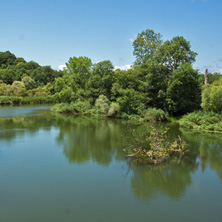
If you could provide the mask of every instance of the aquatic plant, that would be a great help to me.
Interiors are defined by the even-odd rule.
[[[146,137],[146,142],[149,144],[144,146],[145,143],[138,142],[138,138],[136,138],[135,131],[131,129],[130,130],[130,137],[132,137],[134,142],[131,146],[134,149],[129,149],[129,154],[127,154],[127,157],[130,157],[140,164],[157,164],[167,160],[172,156],[177,157],[179,162],[181,158],[181,157],[186,156],[185,155],[188,150],[186,149],[187,145],[186,143],[180,136],[172,142],[169,142],[167,138],[167,129],[164,131],[160,131],[155,128],[153,128],[150,133],[150,135]],[[127,141],[131,141],[127,137]]]

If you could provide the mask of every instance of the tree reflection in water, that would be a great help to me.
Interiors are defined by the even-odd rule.
[[[204,173],[205,169],[208,167],[212,170],[214,170],[222,182],[222,138],[221,134],[204,133],[188,131],[183,129],[181,129],[182,132],[185,139],[185,140],[189,141],[191,148],[197,150],[196,155],[200,160],[202,172]]]
[[[192,185],[191,173],[194,173],[198,166],[198,163],[193,159],[192,161],[182,160],[179,165],[177,160],[172,160],[167,163],[162,163],[157,166],[137,166],[133,165],[132,167],[133,175],[131,179],[131,187],[133,192],[136,197],[142,200],[147,201],[155,197],[159,193],[164,194],[171,198],[176,199],[182,196],[188,186]]]
[[[102,166],[108,166],[114,161],[124,162],[125,158],[125,154],[122,149],[126,146],[123,135],[124,130],[127,126],[126,122],[121,120],[111,120],[77,117],[66,115],[52,115],[48,110],[38,115],[30,115],[19,117],[0,117],[0,140],[10,143],[14,139],[18,137],[23,138],[27,133],[33,136],[40,130],[49,130],[53,127],[58,130],[58,134],[56,138],[57,143],[62,146],[64,155],[70,163],[74,163],[83,164],[87,162],[93,161]],[[199,161],[203,173],[207,167],[216,172],[222,182],[222,139],[221,135],[211,134],[196,133],[182,129],[176,124],[164,124],[160,123],[155,125],[159,129],[169,128],[168,134],[168,138],[172,140],[179,135],[183,137],[188,144],[190,152],[188,157],[182,160],[180,164],[173,160],[158,166],[137,166],[135,163],[130,165],[131,172],[127,175],[131,177],[131,188],[135,197],[144,201],[148,201],[160,193],[164,194],[171,198],[176,199],[182,196],[187,188],[192,185],[192,175],[198,168]],[[138,134],[142,134],[148,124],[134,126]]]
[[[121,121],[115,120],[102,120],[91,118],[78,118],[71,116],[57,115],[57,125],[59,128],[59,135],[57,139],[58,143],[63,146],[63,150],[64,154],[68,159],[70,163],[83,163],[92,160],[102,165],[109,165],[113,159],[120,160],[124,158],[123,148],[124,140],[123,142],[122,131],[123,125]]]

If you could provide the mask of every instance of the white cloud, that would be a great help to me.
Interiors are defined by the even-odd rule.
[[[129,41],[132,43],[133,43],[135,39],[131,38],[127,39]]]
[[[121,66],[114,66],[114,70],[118,69],[123,70],[127,70],[131,68],[131,65],[129,64]]]
[[[135,34],[133,38],[127,38],[127,40],[131,43],[133,43],[137,38],[137,34]]]
[[[63,70],[67,68],[66,65],[65,65],[62,64],[58,66],[59,70]]]

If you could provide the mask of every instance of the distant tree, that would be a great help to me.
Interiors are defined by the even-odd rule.
[[[12,84],[14,80],[14,75],[11,69],[6,68],[1,70],[0,71],[0,77],[3,81],[4,83],[8,84]]]
[[[14,62],[14,65],[17,65],[19,63],[26,63],[25,59],[21,57],[17,57]]]
[[[5,96],[6,94],[6,85],[0,78],[0,96]]]
[[[33,61],[30,61],[26,63],[26,68],[29,70],[33,70],[38,68],[41,66],[39,64]]]
[[[24,83],[20,81],[14,81],[10,88],[10,96],[26,96],[27,94],[27,93]]]
[[[88,73],[89,75],[90,69],[92,65],[91,59],[87,58],[89,57],[85,57],[79,56],[81,57],[73,57],[69,59],[68,63],[66,63],[67,71],[69,73],[74,74],[72,73],[76,74],[78,73],[87,75]]]
[[[54,70],[49,66],[40,66],[31,71],[31,75],[30,77],[35,80],[38,85],[43,85],[41,84],[45,85],[50,82],[50,83],[54,82],[55,78],[60,76],[60,72]]]
[[[34,88],[28,91],[29,96],[33,96],[35,97],[42,96],[46,96],[51,95],[51,91],[53,87],[51,84],[52,83],[48,83],[44,86],[39,86],[36,88]]]
[[[8,67],[6,66],[13,65],[16,59],[16,56],[9,51],[5,51],[7,52],[0,52],[0,67],[3,66]]]
[[[90,61],[92,60],[87,57],[82,57],[76,58],[78,57],[73,57],[69,59],[68,63],[66,63],[67,70],[66,68],[65,72],[69,75],[72,76],[72,87],[73,89],[82,88],[84,89],[86,84],[87,78],[88,80],[91,70],[92,62]]]
[[[28,76],[24,76],[22,79],[22,81],[24,84],[26,89],[29,90],[35,88],[36,88],[37,84],[36,83],[32,78]]]

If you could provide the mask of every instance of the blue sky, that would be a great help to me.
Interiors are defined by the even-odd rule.
[[[57,70],[58,66],[67,62],[70,57],[77,56],[86,56],[92,59],[93,62],[109,60],[116,66],[121,67],[134,63],[132,40],[135,39],[137,34],[146,29],[152,29],[156,32],[160,32],[163,36],[163,40],[171,39],[175,36],[182,36],[191,43],[192,49],[198,53],[194,67],[202,71],[208,68],[210,72],[220,71],[222,74],[222,0],[136,0],[114,0],[110,1],[102,0],[34,0],[0,0],[0,51],[4,51],[9,50],[18,57],[23,57],[28,61],[32,60],[37,62],[41,65],[50,65]]]

